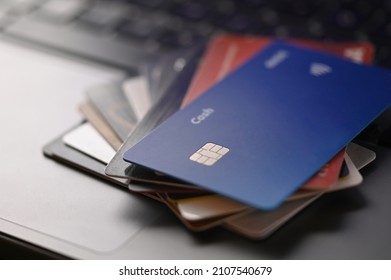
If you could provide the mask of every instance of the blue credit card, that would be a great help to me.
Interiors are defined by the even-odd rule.
[[[124,160],[150,168],[264,210],[271,210],[279,205],[310,178],[339,151],[391,104],[391,73],[375,67],[356,64],[330,55],[294,46],[281,42],[276,42],[255,56],[188,106],[175,114],[140,142],[124,154]]]

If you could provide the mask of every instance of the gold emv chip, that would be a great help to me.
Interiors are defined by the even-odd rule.
[[[219,160],[226,154],[229,152],[229,149],[226,147],[212,143],[206,143],[206,144],[193,154],[189,157],[190,160],[207,166],[211,166],[217,162]]]

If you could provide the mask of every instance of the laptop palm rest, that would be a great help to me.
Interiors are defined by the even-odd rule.
[[[152,202],[131,195],[126,191],[97,180],[45,158],[42,153],[42,146],[61,133],[64,127],[70,127],[81,121],[81,116],[77,111],[77,105],[85,98],[84,91],[93,85],[120,78],[122,72],[86,65],[52,56],[0,41],[0,59],[1,71],[0,94],[1,98],[0,109],[1,144],[0,149],[2,164],[0,168],[0,231],[58,252],[71,255],[74,249],[92,251],[98,253],[114,251],[160,215],[158,207],[150,207]],[[64,253],[63,248],[68,248]]]

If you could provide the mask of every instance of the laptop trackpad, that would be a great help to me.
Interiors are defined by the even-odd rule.
[[[115,250],[160,215],[157,209],[149,204],[153,202],[130,195],[127,191],[117,188],[62,165],[44,157],[42,153],[42,147],[67,129],[79,122],[82,118],[77,109],[78,104],[85,99],[84,91],[91,86],[119,78],[122,74],[117,71],[101,69],[30,50],[0,41],[0,58],[1,72],[0,93],[1,97],[0,108],[1,145],[0,150],[2,161],[0,169],[0,219],[42,234],[51,240],[62,241],[69,245],[85,248],[97,252],[106,252]],[[16,236],[29,240],[28,236]],[[45,242],[40,242],[40,246],[45,246]]]

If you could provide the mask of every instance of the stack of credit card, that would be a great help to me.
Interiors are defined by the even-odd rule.
[[[293,39],[281,41],[272,38],[223,35],[212,39],[207,45],[200,45],[166,54],[153,61],[140,65],[139,75],[109,84],[97,85],[86,92],[86,101],[78,107],[84,120],[44,147],[44,153],[49,157],[129,189],[132,195],[144,195],[163,203],[192,231],[204,231],[216,226],[222,226],[240,235],[253,239],[264,239],[321,196],[328,193],[358,186],[363,179],[359,171],[375,159],[375,152],[352,141],[391,104],[391,73],[370,65],[374,52],[373,45],[363,42],[323,42]]]

